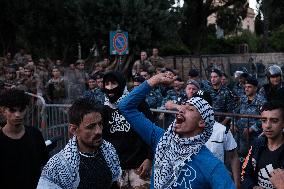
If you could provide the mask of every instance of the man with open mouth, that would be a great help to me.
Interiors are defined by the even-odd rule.
[[[214,111],[207,101],[199,97],[194,97],[187,101],[179,110],[176,116],[176,120],[172,123],[166,131],[156,125],[149,120],[141,113],[137,109],[138,104],[143,100],[153,87],[161,83],[166,84],[172,83],[176,78],[172,77],[165,73],[161,73],[152,77],[137,87],[126,97],[119,103],[119,108],[124,117],[147,144],[151,146],[152,151],[155,156],[151,181],[151,188],[159,189],[163,188],[180,188],[203,189],[227,189],[236,188],[223,163],[214,156],[204,145],[212,133],[214,121]]]

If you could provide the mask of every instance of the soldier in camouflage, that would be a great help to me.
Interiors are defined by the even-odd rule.
[[[96,81],[101,76],[96,74],[91,76],[90,77],[88,80],[88,90],[85,91],[83,95],[86,98],[90,99],[92,101],[97,102],[101,104],[104,104],[105,98],[105,94],[98,85]]]
[[[209,81],[207,80],[203,80],[200,78],[198,70],[194,69],[190,69],[188,73],[188,80],[194,80],[198,82],[201,90],[207,91],[210,87],[211,85]]]
[[[163,68],[165,67],[164,60],[163,58],[158,55],[159,51],[158,52],[158,48],[153,48],[152,51],[152,55],[149,59],[152,64],[155,68]]]
[[[140,71],[145,70],[151,73],[155,70],[153,65],[152,64],[148,59],[147,61],[147,55],[146,51],[141,51],[140,55],[140,59],[134,62],[132,69],[132,76],[138,75]]]
[[[232,92],[226,87],[221,85],[221,78],[222,74],[220,70],[216,69],[213,69],[210,76],[211,76],[211,87],[209,87],[207,91],[210,93],[213,102],[213,106],[214,112],[234,112],[236,106]],[[226,118],[222,116],[218,117],[216,117],[215,120],[219,122],[222,122],[223,125],[227,125],[228,121],[229,123],[229,118]]]
[[[67,83],[64,78],[64,77],[61,76],[61,73],[58,67],[56,66],[55,65],[52,69],[52,78],[48,81],[46,85],[45,84],[46,97],[49,103],[60,104],[65,103],[65,99],[67,98],[67,89],[66,85]]]
[[[149,107],[152,108],[156,109],[160,107],[162,102],[161,98],[162,99],[163,98],[161,92],[160,87],[155,87],[157,88],[153,88],[149,94],[147,95],[145,100]],[[146,70],[141,70],[136,77],[141,77],[145,80],[147,80],[151,77],[150,73]]]
[[[6,85],[4,85],[6,89],[15,88],[17,85],[16,75],[16,71],[15,68],[11,67],[7,67],[5,70],[4,83]]]
[[[237,96],[236,97],[239,99],[241,96],[245,95],[244,87],[246,80],[249,75],[248,73],[243,73],[238,77],[238,81],[235,85],[232,90],[233,90],[233,94]]]
[[[266,70],[266,74],[268,82],[267,84],[263,85],[264,86],[260,89],[260,93],[268,100],[266,101],[271,101],[272,99],[276,97],[277,93],[279,93],[279,91],[283,90],[284,86],[284,82],[282,82],[282,71],[280,67],[276,65],[273,65],[267,68],[269,69]]]
[[[243,114],[261,115],[260,114],[260,108],[266,101],[264,97],[260,94],[257,93],[258,85],[258,81],[254,78],[250,76],[250,77],[247,78],[246,83],[244,86],[245,88],[245,95],[241,96],[240,101],[240,103],[237,109],[236,108],[236,113]],[[253,140],[257,138],[258,135],[262,132],[261,129],[261,123],[260,119],[256,118],[240,118],[237,122],[237,128],[236,126],[237,133],[236,137],[239,144],[240,150],[239,148],[240,156],[243,157],[247,154],[249,145],[251,144]]]

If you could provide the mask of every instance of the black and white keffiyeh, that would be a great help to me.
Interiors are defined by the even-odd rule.
[[[201,116],[205,122],[205,127],[202,133],[196,136],[188,138],[182,138],[177,135],[174,131],[175,121],[171,124],[160,140],[157,146],[155,157],[154,172],[154,188],[156,189],[167,188],[177,181],[181,168],[185,165],[186,161],[191,161],[192,155],[196,155],[204,144],[205,144],[212,134],[214,121],[214,112],[211,106],[203,99],[199,97],[194,97],[187,101],[187,102],[195,107],[199,112]]]
[[[59,153],[55,155],[51,158],[43,169],[41,176],[42,179],[47,182],[38,182],[42,184],[37,187],[39,188],[45,188],[44,184],[48,186],[48,183],[53,183],[62,188],[77,188],[80,182],[79,171],[80,157],[78,149],[76,140],[76,136],[73,136],[65,147]],[[103,142],[100,148],[110,170],[112,174],[112,181],[116,181],[121,177],[122,171],[120,165],[119,159],[113,146],[107,141],[103,140]]]

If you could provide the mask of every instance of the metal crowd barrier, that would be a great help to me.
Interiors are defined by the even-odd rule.
[[[63,148],[66,144],[69,138],[68,127],[68,110],[72,104],[46,104],[44,98],[41,96],[29,93],[25,93],[33,97],[30,106],[28,107],[27,114],[25,122],[26,125],[38,127],[42,132],[44,139],[47,140],[56,137],[62,137],[62,140],[58,141],[57,148],[53,151],[58,151]],[[231,121],[229,125],[227,125],[231,131],[234,137],[236,134],[236,132],[232,126],[236,125],[237,119],[244,118],[248,118],[248,125],[249,123],[249,119],[255,119],[255,118],[259,119],[262,117],[259,115],[248,115],[228,113],[215,112],[215,117],[221,116],[224,117],[230,117]],[[151,111],[157,115],[156,123],[162,128],[167,129],[170,122],[165,120],[168,117],[165,115],[171,115],[174,120],[174,115],[177,111],[164,110],[158,109],[151,109]],[[247,138],[248,143],[249,142],[249,138]],[[159,116],[162,114],[163,116]]]
[[[69,138],[68,129],[68,110],[71,105],[67,104],[47,104],[42,96],[37,95],[30,93],[25,93],[31,97],[31,102],[27,109],[27,112],[25,120],[25,125],[32,126],[36,127],[41,130],[43,136],[46,141],[53,138],[59,137],[62,139],[57,142],[57,146],[52,153],[54,153],[60,150],[66,145]]]

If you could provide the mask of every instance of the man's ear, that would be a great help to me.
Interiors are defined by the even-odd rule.
[[[78,128],[77,126],[73,124],[69,124],[69,132],[72,136],[77,134],[76,133],[76,132]]]
[[[199,122],[199,126],[200,128],[204,128],[205,126],[205,122],[202,118]]]

